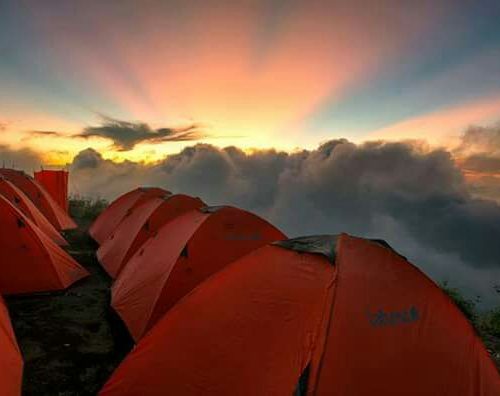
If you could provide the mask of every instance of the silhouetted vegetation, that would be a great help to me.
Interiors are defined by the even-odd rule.
[[[475,328],[483,340],[488,350],[500,370],[500,306],[486,311],[479,310],[477,306],[480,299],[475,300],[465,297],[459,289],[450,286],[447,282],[443,282],[440,286],[454,302]],[[500,296],[500,286],[494,286],[495,292]]]
[[[79,224],[83,222],[90,223],[97,218],[102,211],[108,206],[108,202],[103,199],[96,199],[76,197],[71,197],[69,201],[69,210],[70,214],[75,221]]]

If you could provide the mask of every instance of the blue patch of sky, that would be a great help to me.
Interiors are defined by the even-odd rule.
[[[367,131],[377,129],[405,119],[452,105],[500,92],[500,11],[500,2],[495,2],[489,7],[464,7],[448,17],[444,24],[433,34],[427,42],[419,42],[394,64],[390,65],[372,80],[353,89],[345,97],[326,100],[306,121],[307,130],[322,132],[327,128],[336,132],[349,131],[351,135],[361,135]]]

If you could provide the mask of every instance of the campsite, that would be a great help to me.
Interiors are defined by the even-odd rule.
[[[363,352],[372,348],[378,350],[377,361],[382,372],[397,359],[401,377],[411,368],[423,379],[415,394],[423,394],[429,383],[437,385],[429,376],[434,370],[423,370],[414,365],[447,343],[452,331],[456,333],[451,350],[442,353],[450,362],[462,359],[483,361],[479,374],[486,385],[481,395],[495,395],[498,377],[500,337],[482,331],[485,347],[462,312],[446,294],[410,266],[404,270],[382,269],[383,279],[374,274],[358,278],[359,269],[343,263],[347,251],[359,256],[360,269],[367,266],[364,256],[388,266],[407,260],[383,241],[358,239],[346,235],[309,237],[290,239],[270,224],[247,212],[227,206],[210,207],[200,200],[158,189],[137,188],[108,206],[107,202],[65,198],[62,205],[76,226],[64,232],[66,253],[59,252],[51,265],[64,265],[56,271],[67,283],[39,276],[31,283],[18,277],[18,290],[7,284],[5,298],[24,368],[5,381],[13,381],[9,395],[39,395],[122,395],[155,394],[161,389],[172,389],[177,394],[191,394],[190,385],[201,386],[204,394],[262,393],[270,389],[278,395],[291,386],[299,396],[306,393],[312,377],[324,376],[315,392],[330,392],[333,387],[346,388]],[[329,359],[330,370],[343,370],[344,386],[340,381],[330,382],[331,375],[315,371],[315,355],[294,379],[283,371],[294,350],[289,348],[304,331],[310,337],[324,320],[320,301],[334,291],[336,299],[357,303],[333,306],[335,321],[318,333],[331,331],[333,339],[327,345],[342,354],[342,369]],[[441,317],[427,329],[429,349],[398,346],[394,332],[420,325],[430,312],[421,302],[429,298],[428,293],[435,294],[432,310],[443,304],[441,316],[452,315],[442,323],[456,322],[455,327],[446,330],[442,339],[435,332]],[[362,313],[356,326],[364,338],[377,329],[388,332],[387,346],[380,346],[382,333],[378,334],[375,345],[354,336],[351,343],[343,341],[342,314],[349,318],[357,312],[356,305],[366,306],[392,289],[399,297],[398,310],[372,309]],[[282,382],[256,377],[247,385],[239,373],[257,369],[266,353],[270,371],[282,372]],[[4,206],[11,202],[29,213],[30,206],[15,197],[21,191],[8,188]],[[22,175],[45,192],[51,206],[55,205],[49,191],[64,192],[67,187],[45,187],[35,179]],[[24,221],[19,232],[30,226],[40,238],[42,231],[19,210],[11,213]],[[111,255],[99,254],[101,247],[114,242],[120,244]],[[332,280],[338,276],[336,266],[344,277],[343,285],[329,291]],[[465,355],[471,335],[477,344],[473,349],[479,356]],[[52,249],[59,249],[52,239],[41,237],[43,242]],[[263,340],[267,336],[280,334],[281,341],[271,338],[271,345]],[[205,371],[203,383],[196,384],[199,369]],[[468,385],[456,380],[454,393]],[[371,385],[383,389],[385,385],[374,378]],[[247,367],[243,370],[235,363],[243,358]],[[361,303],[359,291],[364,289],[367,301]],[[259,340],[250,351],[243,344]],[[48,271],[49,263],[31,270]],[[200,350],[208,357],[204,364],[199,358]],[[11,173],[5,172],[1,182],[6,183]],[[390,356],[380,352],[389,349],[396,347]],[[70,268],[71,278],[60,275]],[[450,375],[460,368],[449,366]],[[212,312],[212,319],[205,318],[205,312]],[[453,382],[446,382],[446,389],[452,389]],[[117,259],[125,262],[110,267]],[[352,273],[352,285],[345,285]],[[141,357],[136,363],[133,357],[139,353]],[[373,366],[365,375],[373,376]],[[408,303],[400,299],[407,293]],[[355,394],[364,393],[362,386]],[[3,273],[0,280],[10,276]],[[298,298],[304,301],[295,306]]]
[[[500,396],[500,0],[455,1],[451,0],[209,0],[0,0],[0,396]]]

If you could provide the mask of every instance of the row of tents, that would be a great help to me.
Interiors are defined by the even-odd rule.
[[[136,345],[100,391],[102,396],[205,395],[461,395],[500,396],[500,376],[482,342],[471,325],[445,293],[419,270],[382,240],[370,240],[347,235],[320,235],[289,239],[279,229],[252,213],[230,206],[208,206],[200,199],[155,188],[140,188],[121,196],[104,211],[91,227],[90,234],[99,244],[97,258],[113,280],[111,304],[126,325]]]
[[[34,178],[19,170],[0,168],[0,395],[5,396],[17,396],[21,395],[23,361],[16,340],[2,295],[24,294],[62,290],[88,275],[87,271],[76,262],[63,248],[68,245],[61,232],[77,227],[67,212],[67,197],[64,192],[67,187],[67,173],[63,171],[45,171],[37,172]]]

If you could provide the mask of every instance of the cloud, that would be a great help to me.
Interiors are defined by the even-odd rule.
[[[500,155],[500,123],[490,126],[472,126],[467,129],[461,137],[460,145],[454,150],[459,155],[470,153],[487,153]]]
[[[493,156],[486,154],[476,154],[465,158],[461,165],[464,170],[484,173],[489,174],[500,174],[500,156]]]
[[[270,220],[291,236],[310,234],[348,232],[356,235],[384,238],[436,279],[451,277],[467,286],[475,279],[473,288],[488,289],[491,277],[500,276],[498,235],[500,235],[500,206],[495,202],[472,197],[466,181],[450,153],[443,150],[425,150],[421,146],[404,143],[373,142],[357,145],[345,140],[334,140],[324,144],[315,150],[290,153],[268,150],[246,153],[235,147],[220,149],[204,143],[189,147],[178,154],[169,156],[159,164],[149,166],[129,162],[118,164],[105,160],[94,150],[85,150],[75,160],[72,167],[73,179],[82,193],[113,198],[127,190],[140,185],[155,185],[201,197],[211,204],[232,204],[254,211]]]
[[[0,166],[24,170],[30,172],[34,169],[38,169],[43,162],[39,155],[33,151],[29,149],[21,149],[17,150],[13,149],[6,145],[0,145]]]
[[[29,137],[58,137],[65,136],[65,135],[59,132],[53,131],[49,131],[33,130],[35,131],[30,131],[30,133]]]
[[[100,137],[112,140],[116,149],[120,151],[128,151],[133,149],[137,144],[145,142],[153,143],[168,142],[195,141],[207,136],[201,130],[199,125],[195,124],[182,128],[166,128],[152,129],[147,123],[137,123],[119,120],[106,117],[103,117],[103,122],[101,126],[85,128],[82,133],[72,136],[85,138],[94,137]]]
[[[464,172],[473,195],[485,197],[495,200],[500,203],[500,123],[489,126],[474,126],[467,129],[461,137],[459,144],[453,151],[459,165]]]

